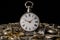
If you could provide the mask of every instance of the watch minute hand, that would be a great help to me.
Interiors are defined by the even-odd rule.
[[[25,19],[24,20],[27,22],[30,22]]]
[[[34,18],[31,20],[32,21]]]

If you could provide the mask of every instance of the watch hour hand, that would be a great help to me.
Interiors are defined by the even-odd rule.
[[[30,22],[25,19],[24,20],[27,22]]]
[[[31,21],[24,20],[27,22],[31,23]]]
[[[32,22],[34,18],[30,21]]]

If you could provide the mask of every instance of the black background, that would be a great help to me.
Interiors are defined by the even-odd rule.
[[[10,23],[9,22],[19,22],[21,16],[26,12],[26,9],[24,5],[25,2],[26,2],[27,0],[6,0],[4,1],[4,0],[0,1],[0,24]],[[34,3],[34,5],[32,9],[32,12],[34,12],[36,15],[38,15],[40,19],[41,22],[46,22],[46,23],[54,23],[54,24],[60,24],[60,17],[58,11],[57,12],[58,8],[57,8],[58,6],[57,5],[58,3],[56,4],[56,2],[55,1],[52,1],[50,2],[48,0],[32,0],[33,3]],[[31,0],[29,0],[30,2]],[[56,6],[57,6],[57,7]]]

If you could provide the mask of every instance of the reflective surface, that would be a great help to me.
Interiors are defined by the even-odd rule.
[[[40,23],[40,25],[37,29],[37,30],[30,32],[25,31],[20,27],[19,22],[14,23],[4,24],[0,25],[0,40],[60,40],[60,28],[56,28],[47,23]],[[59,26],[58,24],[56,27]],[[50,26],[49,27],[49,25],[50,25]]]

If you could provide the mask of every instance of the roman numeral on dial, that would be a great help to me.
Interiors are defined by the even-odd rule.
[[[37,17],[33,18],[36,19],[37,19]]]
[[[24,16],[27,18],[27,15]]]
[[[29,18],[31,15],[32,14],[29,14]]]
[[[27,29],[27,27],[24,28]]]
[[[34,26],[37,26],[37,24],[34,24]]]
[[[24,27],[25,25],[26,24],[21,25]]]
[[[31,28],[28,29],[31,30]]]
[[[35,21],[35,23],[38,23],[38,21]]]

